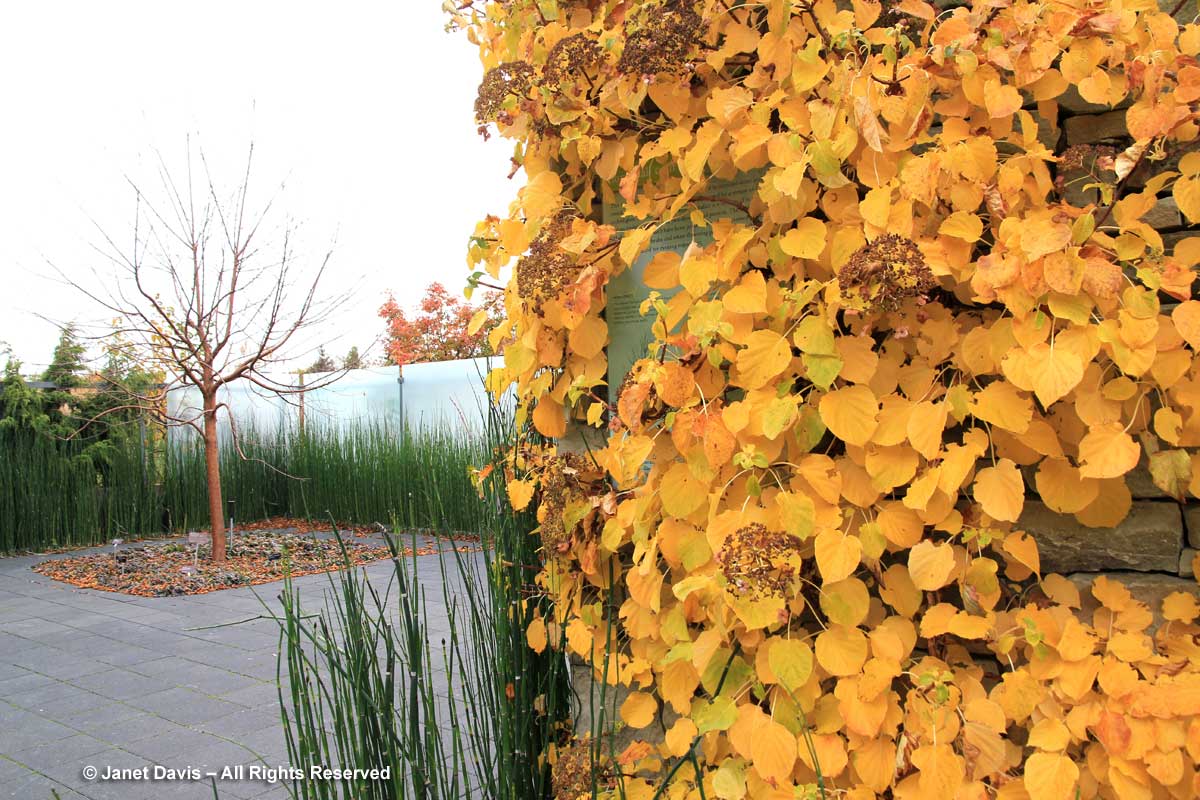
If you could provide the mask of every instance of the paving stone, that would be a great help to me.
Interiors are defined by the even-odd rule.
[[[230,692],[252,688],[262,684],[259,680],[221,668],[202,664],[195,664],[192,668],[175,676],[175,681],[178,685],[195,689],[209,695],[224,695]]]
[[[105,652],[98,653],[93,656],[99,660],[114,666],[127,666],[160,657],[164,653],[135,646],[126,645],[122,643],[113,643],[112,647]]]
[[[105,663],[84,658],[79,658],[63,652],[54,660],[47,660],[37,664],[36,669],[40,673],[53,678],[65,681],[70,681],[76,678],[111,669],[111,665]]]
[[[123,747],[127,749],[139,742],[149,738],[171,738],[182,731],[187,730],[186,726],[147,712],[134,708],[134,714],[111,724],[106,728],[96,733],[97,737],[104,739],[114,745]]]
[[[82,762],[87,757],[103,751],[111,747],[106,742],[85,734],[78,734],[66,738],[16,751],[10,754],[9,758],[39,772],[44,772],[64,762]]]
[[[167,765],[178,762],[182,759],[190,759],[199,751],[222,741],[215,735],[179,726],[168,735],[162,735],[147,737],[131,743],[123,747],[130,752],[148,759],[153,763]]]
[[[0,681],[0,698],[17,698],[27,693],[60,683],[56,679],[34,672],[25,670],[24,673],[15,677]]]
[[[52,791],[57,791],[60,797],[64,800],[69,797],[74,798],[87,797],[78,793],[61,783],[50,778],[32,771],[26,771],[24,775],[7,782],[0,783],[0,798],[12,798],[22,800],[52,800],[53,796]]]
[[[273,683],[258,683],[254,685],[234,691],[221,694],[222,699],[253,709],[268,705],[278,710],[278,687]]]
[[[65,683],[56,688],[52,687],[40,691],[37,698],[30,701],[27,707],[45,717],[53,719],[101,706],[109,702],[109,699],[85,690],[80,690]]]
[[[4,752],[14,752],[50,742],[59,741],[77,734],[74,730],[52,720],[43,718],[31,713],[27,713],[7,724],[4,733]]]
[[[231,713],[239,709],[237,705],[187,688],[175,687],[128,701],[131,705],[147,710],[172,721],[187,725],[207,721]]]
[[[1039,501],[1027,500],[1017,527],[1030,533],[1038,543],[1043,573],[1056,572],[1063,573],[1088,571],[1121,570],[1176,572],[1183,541],[1183,526],[1179,507],[1176,503],[1144,501],[1135,502],[1127,518],[1115,528],[1088,528],[1077,522],[1073,516],[1056,514]]]
[[[245,709],[199,724],[200,729],[226,739],[240,741],[249,734],[268,729],[282,742],[281,723],[281,713],[278,703],[271,706],[252,709]]]
[[[104,672],[98,672],[72,680],[71,684],[95,693],[111,700],[126,700],[170,688],[173,684],[162,679],[150,677],[125,669],[111,669]]]
[[[94,800],[139,800],[173,796],[167,792],[160,790],[156,783],[137,781],[107,781],[99,779],[86,780],[82,773],[85,767],[94,767],[102,774],[108,769],[133,769],[150,765],[144,758],[116,748],[109,748],[77,760],[65,761],[47,768],[44,772],[48,777],[72,787]]]
[[[56,717],[56,721],[73,729],[96,735],[101,732],[105,741],[113,741],[109,735],[113,726],[131,718],[145,715],[146,712],[120,702],[111,702],[103,705]]]
[[[6,755],[0,754],[0,785],[24,775],[29,771],[27,767],[13,760]]]

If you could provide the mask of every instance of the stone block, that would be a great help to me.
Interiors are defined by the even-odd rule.
[[[1188,545],[1194,548],[1200,549],[1200,506],[1186,506],[1183,513]]]
[[[1195,238],[1200,238],[1200,230],[1185,230],[1165,234],[1162,236],[1165,253],[1174,254],[1175,247],[1180,242],[1186,239]]]
[[[1154,483],[1149,470],[1149,460],[1144,450],[1136,467],[1124,476],[1128,488],[1134,500],[1145,499],[1165,499],[1169,496]]]
[[[1158,0],[1159,9],[1165,12],[1170,12],[1178,8],[1174,17],[1181,25],[1190,23],[1194,21],[1196,10],[1196,3],[1192,0],[1162,0]]]
[[[1056,152],[1063,133],[1056,120],[1044,117],[1035,109],[1030,112],[1038,128],[1038,141],[1051,152]]]
[[[584,454],[601,450],[607,445],[607,434],[605,430],[595,428],[577,420],[568,420],[566,434],[557,440],[557,445],[560,452]]]
[[[1124,111],[1117,110],[1098,114],[1081,115],[1068,118],[1064,124],[1068,145],[1090,144],[1108,140],[1124,138],[1128,136]]]
[[[1194,561],[1197,555],[1200,554],[1200,550],[1190,547],[1185,547],[1181,553],[1179,571],[1179,576],[1187,578],[1195,578],[1195,568]]]
[[[1177,572],[1183,543],[1183,525],[1179,507],[1176,503],[1146,501],[1135,502],[1127,518],[1114,528],[1089,528],[1079,523],[1073,516],[1057,514],[1040,502],[1027,500],[1024,511],[1016,527],[1028,532],[1038,543],[1043,573],[1057,572],[1062,573],[1114,570]]]
[[[1094,186],[1086,189],[1089,185],[1103,182],[1114,183],[1116,179],[1115,173],[1109,170],[1100,171],[1099,176],[1094,179],[1087,170],[1080,169],[1065,170],[1062,174],[1065,184],[1063,195],[1064,199],[1073,206],[1082,208],[1090,204],[1099,204],[1101,199],[1099,189]]]
[[[661,704],[658,716],[647,728],[633,729],[625,725],[620,716],[620,706],[634,689],[623,686],[604,686],[589,665],[573,662],[571,666],[572,714],[575,721],[575,731],[578,736],[595,733],[600,722],[598,718],[602,709],[604,714],[602,735],[612,736],[614,749],[619,753],[636,740],[653,744],[663,741],[666,730],[674,724],[678,716],[669,704]]]
[[[1104,577],[1119,582],[1127,588],[1135,599],[1147,605],[1154,616],[1151,633],[1163,622],[1161,615],[1161,605],[1164,598],[1174,592],[1187,592],[1200,596],[1200,587],[1194,579],[1183,578],[1172,575],[1152,574],[1133,572],[1107,572]],[[1078,573],[1067,576],[1080,590],[1081,608],[1078,614],[1082,620],[1090,622],[1094,613],[1100,606],[1091,593],[1092,582],[1100,575],[1092,573]]]
[[[1173,197],[1159,198],[1156,204],[1141,220],[1157,230],[1179,227],[1183,221],[1180,210]]]
[[[1115,107],[1090,102],[1082,98],[1075,86],[1070,86],[1063,94],[1056,98],[1061,109],[1072,114],[1093,114],[1122,109],[1130,105],[1131,101],[1128,96]]]

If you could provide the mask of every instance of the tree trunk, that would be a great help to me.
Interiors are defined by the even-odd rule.
[[[211,530],[212,562],[223,563],[226,559],[226,535],[219,463],[218,431],[216,405],[216,393],[203,396],[205,460]]]

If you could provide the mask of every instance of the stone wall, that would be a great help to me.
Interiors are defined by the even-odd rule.
[[[1144,461],[1126,480],[1134,500],[1129,516],[1114,529],[1097,529],[1081,526],[1072,516],[1054,514],[1031,495],[1019,524],[1038,540],[1044,572],[1062,572],[1084,585],[1100,573],[1110,573],[1130,585],[1141,600],[1150,601],[1176,590],[1197,591],[1193,563],[1200,545],[1200,505],[1181,507],[1153,484]],[[1058,99],[1057,118],[1050,120],[1038,115],[1044,145],[1060,154],[1071,147],[1088,146],[1119,152],[1129,146],[1124,105],[1113,108],[1088,102],[1073,87]],[[1144,219],[1161,233],[1165,252],[1171,254],[1180,241],[1200,234],[1197,226],[1188,227],[1169,191],[1160,192],[1157,204]],[[1125,181],[1125,189],[1141,190],[1149,176],[1172,168],[1193,145],[1169,147],[1163,159],[1145,162]],[[1097,188],[1085,188],[1090,181],[1083,169],[1073,169],[1062,174],[1067,199],[1075,206],[1101,202]],[[1177,16],[1181,23],[1191,21],[1195,4],[1184,3]],[[1163,10],[1176,9],[1179,0],[1159,0]],[[1115,173],[1109,172],[1100,175],[1112,183]],[[1164,295],[1164,307],[1172,304]]]

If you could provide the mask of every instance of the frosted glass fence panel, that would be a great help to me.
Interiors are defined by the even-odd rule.
[[[411,428],[439,427],[482,433],[486,428],[490,398],[483,387],[483,381],[491,367],[500,365],[500,358],[479,358],[437,362],[430,362],[406,365],[403,371],[403,413],[406,424]]]
[[[347,371],[334,382],[323,386],[319,385],[332,377],[327,374],[305,375],[305,382],[320,387],[303,392],[303,400],[306,425],[334,426],[351,426],[371,422],[397,426],[401,421],[400,372],[398,367],[382,367]],[[292,396],[289,411],[292,420],[298,419],[299,396]]]
[[[240,429],[252,427],[270,433],[282,426],[298,426],[302,407],[305,426],[352,426],[368,422],[396,426],[402,423],[413,429],[432,426],[479,434],[485,430],[490,400],[482,381],[491,367],[501,362],[495,357],[407,365],[404,369],[402,382],[400,367],[381,367],[347,371],[336,381],[320,387],[327,374],[306,374],[305,383],[319,385],[300,394],[277,396],[243,380],[221,390],[219,401],[227,404]],[[168,413],[172,416],[200,420],[201,398],[194,388],[172,390],[168,396]],[[229,438],[229,417],[221,413],[219,433],[222,440]],[[270,376],[282,385],[296,386],[296,374]],[[191,428],[174,428],[171,436],[189,435]]]
[[[289,399],[266,392],[246,382],[239,382],[218,391],[218,402],[225,403],[235,417],[239,430],[253,428],[262,432],[273,432],[287,422],[294,420],[294,413],[289,405]],[[167,397],[167,413],[171,418],[193,420],[202,426],[202,401],[199,391],[191,387],[170,390]],[[221,443],[225,443],[229,435],[229,414],[218,413],[218,436]],[[186,439],[196,434],[189,426],[169,428],[171,439]]]

